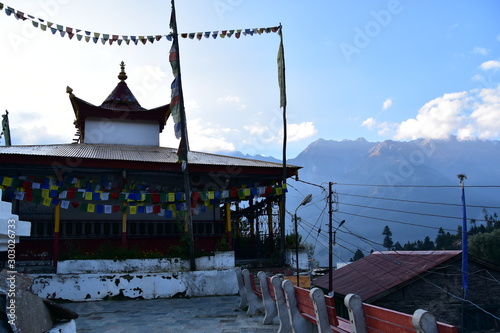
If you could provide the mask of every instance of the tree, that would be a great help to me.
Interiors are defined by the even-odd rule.
[[[430,237],[428,236],[426,236],[422,245],[420,249],[421,250],[434,250],[435,248],[434,242],[430,240]]]
[[[500,266],[500,248],[498,245],[498,240],[500,237],[500,229],[496,229],[489,233],[482,233],[471,236],[468,240],[468,248],[470,254]]]
[[[358,248],[354,255],[353,260],[354,261],[355,261],[364,257],[364,256],[363,252],[359,249]]]
[[[405,249],[403,247],[399,242],[399,241],[395,243],[393,247],[393,250],[397,251],[401,251]]]
[[[388,249],[386,250],[390,250],[392,249],[394,244],[392,240],[392,233],[389,227],[386,225],[384,228],[382,235],[386,236],[384,237],[383,246]]]

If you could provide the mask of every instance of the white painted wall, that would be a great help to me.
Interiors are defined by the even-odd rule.
[[[303,270],[307,270],[310,269],[309,264],[309,259],[308,255],[307,250],[299,249],[299,269]],[[295,268],[297,267],[296,260],[296,254],[295,249],[289,249],[291,250],[286,250],[286,262],[290,267]]]
[[[1,200],[2,195],[2,191],[0,188],[0,251],[4,252],[9,249],[15,253],[15,243],[19,243],[20,239],[20,236],[30,236],[31,228],[31,222],[24,221],[20,221],[18,215],[12,214],[12,204],[9,202],[5,202]]]
[[[150,146],[159,146],[159,126],[158,122],[150,121],[152,122],[121,119],[86,118],[85,125],[84,142],[90,144],[116,144],[127,145]]]
[[[176,273],[190,270],[190,265],[189,260],[183,260],[179,258],[160,258],[156,259],[128,259],[124,260],[102,259],[67,260],[59,261],[57,265],[57,274],[63,275],[66,274],[94,274],[139,273],[166,273],[164,272]],[[198,271],[221,270],[233,269],[235,266],[235,258],[234,251],[217,251],[214,256],[204,256],[195,259],[196,268]]]
[[[68,275],[52,274],[30,275],[33,280],[31,290],[40,297],[44,298],[77,301],[92,301],[101,300],[107,297],[121,296],[133,298],[141,297],[145,299],[166,298],[181,295],[187,297],[234,295],[239,291],[234,270],[224,270],[202,271],[170,273],[144,273],[122,274],[72,274]]]

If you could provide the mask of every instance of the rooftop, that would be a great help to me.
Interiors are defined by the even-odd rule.
[[[462,251],[382,251],[376,252],[336,270],[333,273],[333,288],[335,292],[344,295],[351,293],[358,294],[365,301],[371,301],[384,295],[395,288],[412,280],[432,269],[437,268],[452,259],[461,256]],[[329,273],[323,276],[314,280],[313,284],[324,289],[328,289]]]

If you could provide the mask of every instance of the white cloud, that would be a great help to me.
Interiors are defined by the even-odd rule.
[[[500,61],[496,60],[492,60],[482,63],[479,67],[483,70],[500,69]]]
[[[396,140],[407,139],[427,138],[434,139],[447,139],[458,127],[461,121],[461,113],[466,107],[469,101],[467,92],[461,92],[446,94],[427,103],[420,109],[416,118],[407,120],[400,123],[395,136]]]
[[[206,122],[201,118],[198,118],[188,121],[188,137],[191,150],[196,151],[210,152],[227,151],[236,151],[235,145],[230,141],[234,136],[238,134],[238,131],[228,128],[221,127],[217,124]],[[165,129],[160,139],[160,146],[177,147],[179,144],[179,140],[175,138],[172,127],[170,127]]]
[[[392,102],[393,103],[391,98],[386,99],[383,103],[383,110],[385,110],[392,106]]]
[[[429,139],[446,139],[455,134],[458,140],[489,139],[498,139],[500,135],[500,84],[493,88],[476,89],[464,92],[446,94],[427,103],[419,110],[416,117],[399,123],[378,123],[370,117],[362,123],[364,127],[381,129],[377,132],[381,135],[389,133],[392,127],[396,126],[396,132],[394,136],[395,140],[424,138]]]
[[[273,131],[267,126],[256,123],[252,125],[243,127],[253,137],[253,141],[264,143],[281,142],[283,141],[283,130]],[[298,124],[292,123],[287,124],[287,142],[296,142],[310,137],[316,134],[317,130],[312,122],[303,122]]]
[[[378,135],[383,136],[389,136],[394,130],[394,128],[395,124],[393,124],[386,122],[378,123],[375,119],[370,117],[365,120],[361,125],[361,126],[366,127],[371,130],[377,129],[377,131]]]
[[[485,55],[489,54],[489,51],[491,50],[481,47],[475,47],[472,51],[472,53],[476,54]]]
[[[229,95],[227,96],[218,98],[217,101],[217,102],[228,103],[240,103],[240,98],[239,96],[235,96]]]
[[[369,129],[373,129],[376,125],[377,123],[375,119],[370,117],[371,118],[367,118],[361,125],[361,126],[366,127]]]
[[[218,98],[216,101],[219,103],[228,104],[236,104],[238,110],[245,110],[247,107],[247,105],[242,103],[240,96],[228,95],[227,96]]]
[[[303,122],[299,124],[288,124],[287,129],[287,141],[290,142],[300,141],[300,140],[311,137],[317,133],[317,131],[312,122]]]
[[[479,94],[481,101],[475,104],[474,111],[470,115],[478,134],[479,139],[491,139],[497,137],[500,133],[500,84],[496,88],[488,89],[482,89]]]
[[[472,81],[476,81],[479,82],[484,80],[484,77],[482,75],[478,74],[474,75],[471,79]]]

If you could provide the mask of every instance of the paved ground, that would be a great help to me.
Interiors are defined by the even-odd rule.
[[[189,332],[197,333],[206,332],[234,333],[239,332],[249,333],[256,332],[277,332],[279,325],[262,325],[263,315],[248,317],[244,311],[238,309],[239,301],[239,296],[220,296],[218,297],[205,297],[185,299],[174,299],[136,300],[84,302],[63,303],[64,306],[78,313],[80,318],[76,319],[77,332],[93,332],[97,333],[106,332],[119,333],[123,332],[134,333],[163,333],[170,332],[174,333]]]

